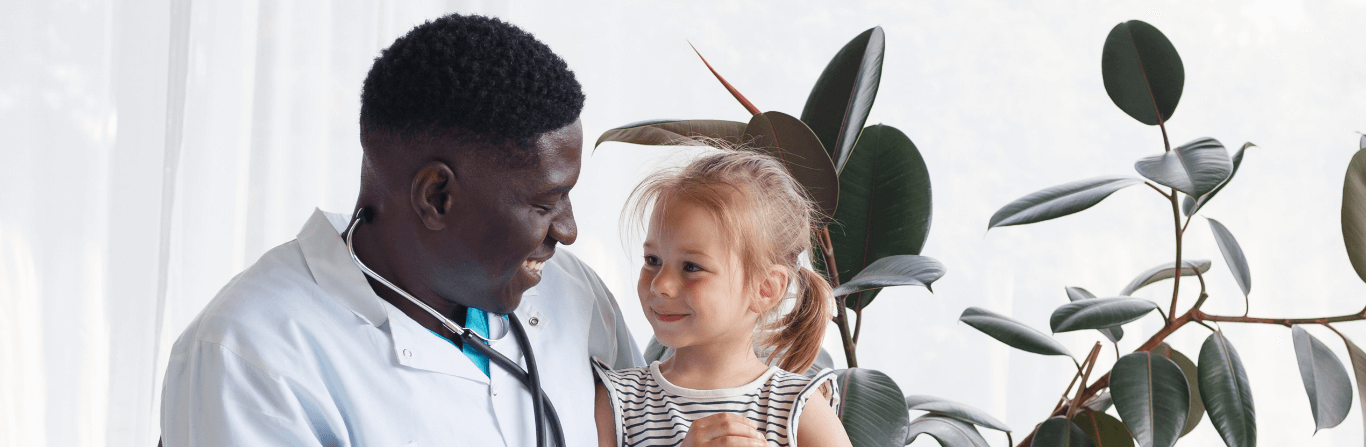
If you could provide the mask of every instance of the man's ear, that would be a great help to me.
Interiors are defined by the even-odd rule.
[[[757,297],[751,306],[751,310],[757,313],[763,313],[769,311],[779,304],[786,295],[789,283],[788,278],[788,270],[778,265],[771,266],[766,274],[762,279],[759,284]]]
[[[410,201],[418,218],[427,229],[434,230],[440,230],[445,228],[446,224],[445,220],[454,206],[455,175],[449,165],[440,161],[432,161],[422,166],[414,176],[410,194]]]

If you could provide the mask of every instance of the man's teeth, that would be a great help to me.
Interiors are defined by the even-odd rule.
[[[543,261],[525,260],[523,266],[527,269],[536,274],[540,274],[546,262]]]

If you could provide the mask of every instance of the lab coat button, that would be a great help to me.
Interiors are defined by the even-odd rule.
[[[498,391],[496,387],[497,386],[490,386],[490,391],[491,395],[496,397],[498,395]]]
[[[412,352],[408,349],[403,349],[402,354],[407,358],[412,358]]]
[[[529,320],[530,325],[534,326],[538,325],[540,321],[538,317],[531,317]]]

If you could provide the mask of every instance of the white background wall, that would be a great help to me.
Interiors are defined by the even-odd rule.
[[[955,321],[965,307],[982,306],[1046,329],[1050,310],[1066,302],[1063,286],[1081,286],[1101,295],[1115,293],[1137,273],[1173,258],[1167,202],[1143,186],[1121,191],[1090,211],[1057,221],[984,232],[990,214],[1016,197],[1053,185],[1098,175],[1131,174],[1134,159],[1161,152],[1161,135],[1118,111],[1104,93],[1099,68],[1101,46],[1112,25],[1136,18],[1161,28],[1181,53],[1186,67],[1185,93],[1168,127],[1174,144],[1209,135],[1234,150],[1245,141],[1255,142],[1234,182],[1204,212],[1229,226],[1248,255],[1253,276],[1252,315],[1305,317],[1354,313],[1366,305],[1366,289],[1344,256],[1339,221],[1342,175],[1366,123],[1366,1],[1128,2],[770,2],[748,1],[643,2],[319,1],[279,2],[61,1],[11,0],[0,18],[0,261],[0,445],[153,445],[161,378],[169,345],[217,289],[266,250],[293,237],[314,206],[337,212],[351,209],[357,189],[359,154],[356,123],[360,82],[378,50],[415,24],[448,11],[491,13],[521,26],[545,41],[575,69],[589,97],[583,117],[588,144],[609,127],[652,117],[748,119],[689,50],[689,40],[758,107],[797,115],[823,65],[849,39],[875,24],[886,29],[887,51],[880,94],[869,121],[900,127],[921,147],[934,183],[935,220],[925,252],[949,267],[934,293],[910,288],[885,291],[867,316],[861,364],[891,374],[908,394],[934,394],[968,403],[998,416],[1022,435],[1045,416],[1070,378],[1070,361],[1014,351]],[[688,152],[608,143],[585,157],[583,176],[573,195],[582,234],[571,250],[588,261],[613,288],[642,344],[650,335],[633,293],[638,258],[622,246],[616,218],[629,188],[652,169],[686,159]],[[1354,445],[1363,441],[1359,407],[1339,427],[1315,435],[1287,328],[1229,324],[1224,327],[1250,370],[1262,445]],[[1187,239],[1188,258],[1211,259],[1209,312],[1241,315],[1243,302],[1204,223],[1196,221]],[[1131,351],[1162,324],[1152,316],[1130,326],[1120,347]],[[1193,358],[1208,331],[1193,325],[1168,340]],[[1082,357],[1099,334],[1084,331],[1057,337]],[[1186,441],[1191,445],[1222,445],[1206,422]],[[1171,289],[1159,284],[1139,292],[1166,306]],[[1342,343],[1325,328],[1309,328],[1345,359]],[[1337,326],[1359,342],[1366,342],[1366,322]],[[1108,346],[1100,364],[1114,362]]]

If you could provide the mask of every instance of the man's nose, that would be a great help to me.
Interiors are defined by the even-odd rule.
[[[577,235],[577,228],[572,209],[572,202],[566,197],[564,200],[564,204],[551,222],[549,230],[549,236],[558,242],[565,245],[571,245],[576,241]]]

